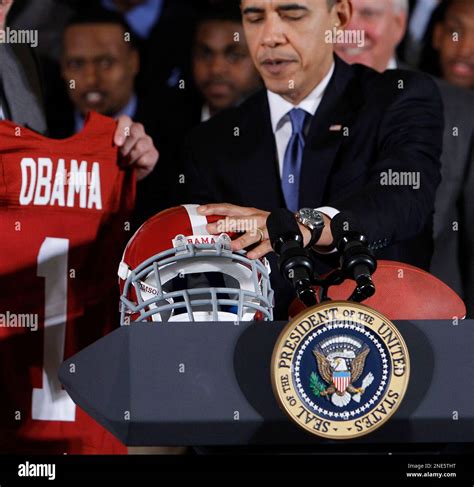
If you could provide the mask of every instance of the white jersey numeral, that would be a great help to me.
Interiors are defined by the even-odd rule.
[[[67,283],[69,240],[56,238],[46,238],[42,245],[38,255],[37,276],[45,278],[45,309],[43,355],[42,388],[34,388],[32,399],[32,418],[36,420],[53,421],[75,421],[76,406],[59,382],[58,375],[59,368],[64,359],[64,355],[67,315]]]

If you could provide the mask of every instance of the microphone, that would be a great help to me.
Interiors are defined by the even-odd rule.
[[[284,209],[279,209],[272,212],[267,219],[267,227],[272,247],[275,252],[279,257],[278,264],[279,269],[284,278],[289,281],[292,286],[295,290],[298,297],[308,308],[317,304],[316,294],[312,287],[314,272],[314,264],[309,252],[304,247],[304,240],[294,215],[290,210]]]
[[[367,239],[358,229],[360,226],[356,219],[346,213],[339,213],[331,220],[331,230],[335,245],[341,256],[340,261],[341,271],[348,277],[356,281],[357,286],[354,292],[349,299],[353,301],[360,302],[372,296],[375,292],[375,287],[372,280],[372,274],[376,271],[377,263],[373,252],[369,249]]]

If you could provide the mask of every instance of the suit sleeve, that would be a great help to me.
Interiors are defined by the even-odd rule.
[[[413,238],[423,231],[433,214],[436,189],[440,182],[440,161],[444,125],[442,101],[437,86],[428,76],[418,75],[405,83],[405,87],[388,107],[382,117],[377,136],[378,154],[369,171],[369,182],[363,189],[339,200],[328,202],[330,206],[354,216],[361,222],[362,228],[370,242],[382,242],[382,247]],[[420,185],[401,185],[387,184],[383,177],[390,174],[410,174]]]

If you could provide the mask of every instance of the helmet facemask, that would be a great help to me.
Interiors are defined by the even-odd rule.
[[[173,248],[159,253],[148,259],[132,270],[122,268],[119,273],[125,281],[121,298],[121,325],[145,321],[169,322],[182,321],[249,321],[261,319],[268,321],[273,320],[273,293],[269,277],[270,270],[266,259],[258,260],[251,260],[246,257],[244,251],[236,252],[231,251],[231,241],[228,235],[223,234],[218,237],[212,236],[187,237],[179,234],[173,241]]]

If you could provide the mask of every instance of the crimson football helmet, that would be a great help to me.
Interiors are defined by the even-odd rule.
[[[121,325],[144,321],[170,322],[181,321],[243,321],[262,320],[271,321],[273,317],[273,291],[270,284],[270,268],[266,259],[250,260],[245,255],[245,251],[234,252],[231,248],[231,237],[227,234],[209,235],[206,229],[207,224],[222,219],[216,216],[208,217],[197,214],[197,205],[183,205],[159,213],[147,221],[130,240],[126,248],[118,271],[121,294]]]

